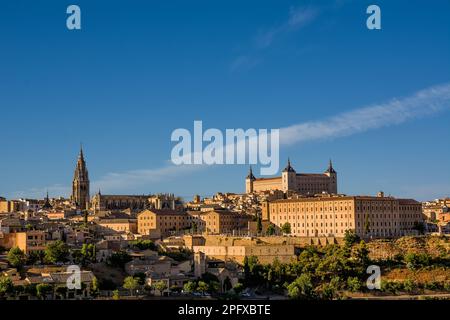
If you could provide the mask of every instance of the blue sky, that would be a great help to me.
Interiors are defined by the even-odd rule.
[[[425,1],[145,1],[17,1],[0,2],[0,131],[1,135],[0,172],[0,196],[12,198],[22,196],[43,197],[47,188],[51,196],[68,195],[80,141],[83,143],[93,189],[101,188],[103,193],[138,193],[173,192],[186,198],[195,194],[208,195],[218,191],[243,192],[247,165],[235,165],[182,169],[171,166],[168,162],[173,144],[170,140],[171,132],[177,128],[192,129],[194,120],[202,120],[205,128],[284,128],[309,123],[325,125],[337,117],[358,121],[354,113],[372,106],[371,114],[394,99],[405,100],[428,88],[448,85],[450,81],[450,1]],[[280,156],[283,167],[289,155],[297,172],[322,172],[332,157],[339,179],[339,191],[348,194],[374,194],[380,190],[399,197],[411,197],[421,200],[450,195],[449,147],[450,127],[450,103],[446,95],[440,102],[439,109],[423,113],[418,105],[413,114],[400,122],[392,121],[387,113],[372,127],[364,120],[363,129],[321,135],[320,125],[313,138],[282,145]],[[66,7],[71,4],[80,5],[82,13],[82,31],[69,31],[66,27]],[[369,31],[366,27],[366,6],[376,3],[381,7],[382,30]]]

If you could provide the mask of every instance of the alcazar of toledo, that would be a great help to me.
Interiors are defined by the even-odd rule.
[[[250,193],[271,190],[280,190],[284,192],[293,191],[303,195],[312,195],[324,193],[333,194],[337,194],[337,174],[332,165],[331,159],[327,170],[323,173],[297,173],[291,165],[289,158],[287,165],[280,175],[282,176],[266,178],[256,178],[253,174],[251,167],[249,173],[246,178],[246,193]]]

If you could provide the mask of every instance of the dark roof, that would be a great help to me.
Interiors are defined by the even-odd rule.
[[[290,160],[289,158],[288,161],[287,165],[283,171],[284,172],[294,172],[295,174],[295,171],[291,165]]]

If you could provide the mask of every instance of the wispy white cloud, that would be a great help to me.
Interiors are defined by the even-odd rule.
[[[291,7],[289,11],[289,16],[287,20],[283,23],[279,25],[273,27],[268,30],[262,32],[258,35],[256,39],[256,43],[258,48],[266,48],[270,46],[276,38],[277,36],[297,30],[315,20],[318,16],[320,12],[319,7]]]
[[[408,121],[432,115],[450,109],[450,83],[421,90],[410,96],[402,98],[395,98],[387,102],[370,106],[339,114],[323,120],[301,123],[280,129],[280,144],[286,146],[319,140],[334,139],[384,127],[398,125]],[[130,171],[131,172],[109,174],[93,184],[109,189],[116,190],[138,185],[145,185],[176,177],[209,167],[208,165],[187,165],[177,166],[170,164],[159,169]]]
[[[36,198],[41,199],[45,197],[47,192],[49,193],[49,197],[58,197],[62,195],[66,195],[69,194],[70,190],[69,186],[65,186],[60,184],[56,184],[46,187],[36,187],[25,190],[17,191],[12,193],[9,198],[19,199],[17,198],[31,198],[35,199]]]
[[[314,141],[327,140],[356,134],[384,127],[398,125],[413,120],[439,113],[450,109],[450,82],[428,88],[417,92],[410,96],[402,98],[395,98],[385,103],[377,104],[365,107],[333,116],[326,119],[296,124],[280,129],[280,145],[289,146]],[[144,188],[150,185],[164,181],[170,181],[203,169],[211,167],[207,165],[173,165],[171,162],[159,168],[153,169],[134,170],[107,174],[99,179],[92,182],[91,191],[95,192],[99,188],[106,192],[121,192],[128,189],[140,187]],[[55,196],[61,194],[67,195],[71,192],[68,186],[54,185],[47,188],[35,188],[25,191],[20,191],[13,193],[13,197],[42,197],[48,188],[50,194]]]
[[[290,145],[303,142],[341,137],[383,127],[401,124],[407,121],[433,114],[450,108],[450,84],[443,84],[419,91],[411,96],[400,99],[395,98],[388,102],[370,106],[333,116],[327,119],[302,123],[280,129],[280,143],[283,145]]]
[[[291,7],[289,10],[289,14],[287,20],[280,24],[274,26],[265,30],[260,31],[258,35],[255,37],[253,45],[249,52],[240,55],[231,62],[230,69],[233,72],[240,70],[248,70],[256,66],[261,63],[263,59],[259,56],[262,50],[266,49],[272,45],[276,38],[297,30],[307,25],[316,19],[320,13],[319,7]]]
[[[152,184],[166,181],[170,181],[181,176],[186,175],[206,167],[205,165],[182,165],[176,166],[170,162],[159,168],[152,169],[132,170],[123,172],[109,173],[97,180],[93,181],[92,186],[92,192],[95,192],[100,189],[104,192],[118,192],[130,188],[145,187]]]
[[[230,68],[232,72],[239,70],[248,70],[253,68],[262,62],[261,58],[250,56],[242,55],[238,57],[231,63]]]

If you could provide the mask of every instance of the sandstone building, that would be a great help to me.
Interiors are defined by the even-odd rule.
[[[213,210],[208,212],[190,211],[189,213],[193,218],[193,222],[195,222],[197,228],[197,232],[201,233],[204,232],[211,234],[222,234],[231,233],[242,230],[248,230],[248,224],[252,219],[251,215],[241,214],[227,210]]]
[[[72,186],[72,194],[71,199],[75,206],[79,209],[85,210],[89,209],[90,195],[90,185],[88,172],[85,161],[82,148],[80,148],[80,152],[76,166]]]
[[[180,210],[182,207],[182,203],[172,194],[142,195],[103,195],[100,191],[95,195],[93,197],[91,203],[91,207],[94,211],[121,210],[130,209],[133,211],[142,211],[146,209],[154,209],[161,210],[165,209],[174,210]]]
[[[271,190],[282,190],[283,192],[292,191],[305,195],[311,195],[323,193],[337,194],[337,173],[334,169],[330,160],[327,170],[323,173],[297,173],[292,167],[289,158],[287,165],[279,177],[263,178],[256,178],[253,174],[251,167],[246,178],[246,193],[250,193]]]
[[[323,236],[344,237],[346,230],[353,230],[361,237],[393,237],[417,233],[415,229],[417,225],[423,223],[421,204],[413,199],[398,199],[391,197],[385,197],[382,192],[377,197],[367,196],[326,196],[279,200],[263,203],[262,210],[263,220],[269,220],[277,227],[281,229],[287,222],[290,226],[292,235],[303,237],[318,237]]]
[[[139,234],[156,238],[169,236],[173,232],[174,232],[190,228],[192,217],[183,211],[167,210],[168,209],[162,210],[152,209],[150,210],[144,210],[137,215],[137,230]]]

